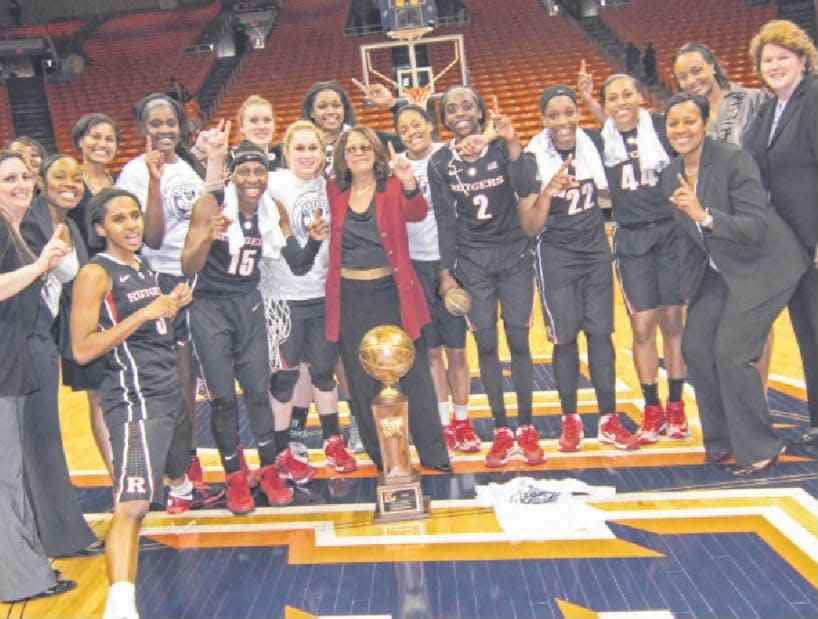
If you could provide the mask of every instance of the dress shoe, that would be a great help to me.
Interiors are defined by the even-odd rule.
[[[711,464],[722,464],[728,461],[732,456],[731,452],[727,451],[715,451],[706,453],[705,458],[705,462]]]
[[[93,542],[87,546],[71,554],[59,557],[60,558],[73,558],[92,557],[105,553],[105,544],[104,540],[98,540]]]
[[[445,463],[437,465],[430,467],[435,470],[444,473],[452,473],[453,469],[450,463]]]
[[[72,580],[64,580],[58,579],[54,585],[37,594],[24,598],[24,600],[32,600],[52,597],[73,590],[77,585],[76,581]]]
[[[735,476],[747,477],[760,475],[770,471],[777,463],[780,455],[784,453],[783,447],[780,452],[771,458],[769,459],[749,464],[741,467],[737,467],[733,472]]]

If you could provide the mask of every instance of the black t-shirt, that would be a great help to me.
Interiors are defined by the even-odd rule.
[[[637,128],[622,134],[629,160],[612,167],[605,167],[611,194],[613,219],[622,227],[635,226],[672,219],[673,207],[659,187],[659,173],[648,170],[643,172],[640,167],[637,139]],[[653,124],[659,138],[668,153],[669,151],[665,136],[664,124],[661,116],[652,115]]]
[[[540,266],[545,285],[555,288],[566,286],[601,263],[611,263],[612,256],[606,235],[604,217],[599,206],[598,189],[594,180],[590,178],[578,181],[579,186],[570,188],[561,196],[553,196],[546,224],[538,238],[539,244],[538,251]],[[575,156],[575,149],[570,151],[558,151],[564,161],[570,155]],[[576,171],[572,163],[567,172],[574,176]],[[551,179],[540,179],[544,186]]]
[[[27,339],[33,332],[36,324],[42,280],[38,278],[23,290],[10,298],[0,301],[0,338],[3,343],[3,354],[0,354],[0,396],[17,397],[26,395],[36,390],[40,385],[30,356]],[[32,262],[34,258],[23,245],[21,240],[12,230],[7,222],[0,216],[0,273],[12,272]]]
[[[509,173],[509,153],[504,140],[496,140],[488,145],[479,158],[474,162],[465,161],[447,145],[437,150],[432,156],[428,165],[428,176],[435,216],[438,223],[441,260],[441,268],[452,269],[457,254],[474,256],[487,247],[507,247],[510,253],[522,254],[530,242],[522,230],[517,210],[518,201]]]
[[[357,213],[349,209],[344,220],[342,244],[342,266],[347,268],[360,269],[370,269],[389,265],[379,230],[375,218],[375,203],[374,198],[365,212]]]
[[[101,401],[104,414],[113,423],[132,422],[167,413],[161,405],[148,406],[148,402],[160,403],[178,397],[180,387],[177,379],[174,329],[172,320],[161,318],[144,322],[138,329],[106,355],[106,365],[101,386]],[[111,292],[104,298],[99,317],[99,329],[109,329],[154,301],[161,293],[156,273],[150,269],[145,260],[138,258],[139,269],[120,262],[102,252],[90,261],[100,266],[107,272],[112,282]]]

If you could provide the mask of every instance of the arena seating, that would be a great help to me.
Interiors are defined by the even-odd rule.
[[[16,136],[13,126],[11,112],[8,97],[7,86],[0,86],[0,146],[1,146]]]
[[[542,127],[536,104],[543,87],[555,83],[575,84],[580,60],[585,58],[602,73],[610,69],[596,51],[562,17],[549,17],[538,0],[470,0],[469,5],[470,24],[464,27],[435,29],[434,35],[464,32],[467,62],[474,86],[485,96],[496,95],[503,110],[512,116],[524,138],[528,138]],[[363,108],[361,95],[349,80],[353,77],[361,78],[359,44],[388,39],[383,35],[347,38],[342,35],[348,2],[344,0],[302,0],[285,4],[277,26],[273,31],[265,49],[253,51],[242,73],[217,111],[216,117],[233,118],[242,101],[251,94],[257,93],[270,99],[274,104],[279,130],[298,118],[304,91],[316,81],[336,78],[351,95],[360,121],[381,129],[392,129],[392,120],[390,114]],[[455,79],[453,72],[436,85],[439,92]],[[433,45],[430,49],[433,65],[436,52]],[[591,116],[585,112],[583,120],[592,123]]]
[[[678,0],[670,4],[664,0],[633,0],[628,4],[600,9],[599,14],[606,24],[616,32],[624,43],[632,42],[643,51],[650,41],[657,51],[657,70],[660,80],[675,89],[675,81],[672,74],[671,60],[673,55],[683,43],[693,40],[703,42],[714,50],[731,80],[746,86],[758,87],[762,84],[755,74],[747,52],[750,40],[763,24],[777,17],[776,3],[751,6],[743,0]]]
[[[46,25],[40,24],[23,25],[4,29],[1,36],[3,39],[30,38],[50,36],[54,39],[67,38],[74,36],[80,31],[85,22],[81,19],[67,19],[52,22]]]
[[[80,115],[94,111],[106,112],[120,124],[123,136],[116,163],[116,169],[143,149],[145,145],[136,132],[132,111],[133,104],[146,93],[166,91],[170,76],[175,75],[192,93],[199,90],[214,59],[214,55],[181,55],[180,49],[193,43],[206,24],[219,13],[218,2],[204,8],[140,13],[111,18],[102,25],[83,45],[90,60],[82,74],[69,83],[48,83],[47,90],[50,110],[59,149],[64,152],[75,153],[71,138],[71,129]]]

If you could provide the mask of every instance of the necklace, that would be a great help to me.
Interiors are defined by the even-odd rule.
[[[375,188],[376,182],[374,181],[364,187],[352,187],[352,191],[354,195],[363,195]]]

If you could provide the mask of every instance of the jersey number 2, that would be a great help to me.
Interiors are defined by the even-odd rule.
[[[246,277],[251,275],[254,269],[256,256],[259,250],[256,247],[251,249],[243,249],[237,254],[231,256],[231,261],[227,271],[231,275],[237,275]]]
[[[493,215],[488,212],[489,201],[486,195],[482,194],[478,194],[473,199],[473,204],[477,210],[476,218],[479,220],[485,220],[492,219]]]

